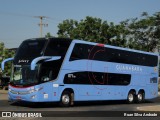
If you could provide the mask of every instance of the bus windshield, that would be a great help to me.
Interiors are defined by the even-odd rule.
[[[38,83],[37,74],[37,70],[38,72],[37,66],[35,70],[30,70],[30,65],[22,65],[24,66],[19,65],[15,65],[12,72],[11,80],[10,84],[15,85],[27,86],[36,84]]]

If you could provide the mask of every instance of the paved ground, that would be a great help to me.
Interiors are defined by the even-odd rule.
[[[138,110],[143,111],[160,111],[160,105],[154,105],[150,106],[146,106],[142,107],[137,107]]]
[[[0,94],[7,94],[8,92],[8,90],[0,90]]]
[[[160,111],[160,104],[158,105],[151,105],[149,104],[148,106],[145,106],[137,107],[138,112],[139,111]],[[6,90],[0,90],[0,94],[7,94],[9,92]],[[159,95],[160,97],[160,93],[159,91]],[[2,97],[1,99],[3,99]],[[4,99],[5,99],[5,98],[4,97]]]
[[[42,118],[20,118],[16,117],[8,118],[0,117],[0,120],[22,120],[20,119],[27,120],[50,120],[48,119],[55,120],[83,120],[107,120],[118,120],[122,119],[129,120],[146,120],[150,119],[159,120],[160,115],[158,112],[158,117],[118,117],[124,115],[125,113],[130,114],[137,114],[138,111],[142,111],[138,113],[148,113],[148,111],[155,111],[150,113],[157,113],[157,111],[160,111],[160,94],[155,100],[149,101],[145,103],[139,104],[128,104],[124,101],[109,101],[105,102],[93,103],[88,102],[83,104],[83,103],[76,104],[74,107],[65,108],[61,107],[58,106],[60,105],[54,104],[39,104],[35,106],[28,106],[28,105],[23,103],[23,104],[18,103],[16,104],[8,102],[7,97],[7,90],[0,90],[0,114],[5,111],[22,112],[38,112],[42,113]],[[73,115],[77,116],[79,117],[74,117]],[[87,117],[85,117],[83,116],[87,115]],[[113,117],[108,117],[108,116],[112,116]],[[44,116],[49,116],[47,117]]]
[[[150,106],[137,107],[138,110],[143,111],[160,111],[160,105],[151,105],[153,106],[148,105]],[[160,93],[159,91],[159,95],[160,97]]]

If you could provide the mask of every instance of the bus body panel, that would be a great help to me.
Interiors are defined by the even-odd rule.
[[[59,101],[58,90],[57,86],[54,83],[53,85],[50,81],[50,83],[46,83],[30,87],[26,88],[17,88],[10,86],[9,87],[9,99],[12,101],[21,101],[36,102],[46,102]]]
[[[9,88],[9,99],[15,101],[20,100],[32,102],[56,102],[61,100],[61,96],[63,92],[67,89],[72,89],[74,93],[74,101],[82,101],[105,100],[126,100],[130,90],[135,90],[136,96],[140,90],[144,90],[145,94],[145,99],[150,99],[158,97],[158,62],[156,66],[148,66],[117,62],[105,61],[103,60],[101,61],[93,59],[99,54],[104,54],[104,48],[109,48],[114,49],[121,50],[149,55],[157,56],[156,54],[135,50],[117,47],[106,45],[102,45],[95,43],[88,42],[79,40],[72,40],[72,41],[65,55],[60,68],[57,78],[50,81],[26,88],[17,88],[10,85]],[[72,53],[76,44],[80,44],[78,43],[82,44],[93,45],[93,47],[89,48],[90,52],[88,52],[88,56],[84,57],[87,59],[79,59],[71,60]],[[94,51],[97,46],[102,47]],[[95,52],[91,54],[92,50]]]

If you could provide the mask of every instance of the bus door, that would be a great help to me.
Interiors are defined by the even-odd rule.
[[[55,95],[56,97],[58,92],[58,88],[57,84],[54,83],[58,75],[59,70],[56,69],[59,69],[55,66],[54,61],[50,61],[52,62],[46,62],[40,65],[39,75],[39,79],[40,83],[43,83],[41,84],[43,87],[43,96],[40,97],[44,98],[44,100],[48,101],[55,100]]]

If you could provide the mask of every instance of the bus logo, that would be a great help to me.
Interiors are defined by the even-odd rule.
[[[28,60],[19,60],[18,63],[28,63],[30,61]]]

